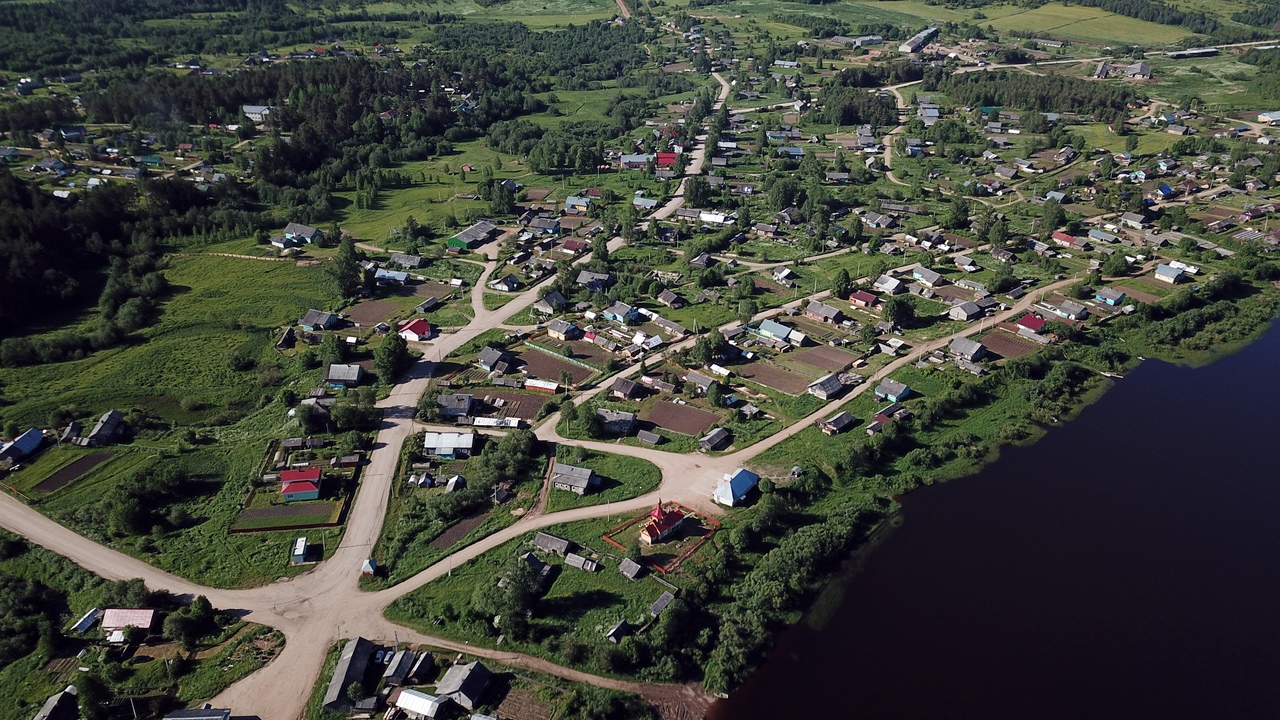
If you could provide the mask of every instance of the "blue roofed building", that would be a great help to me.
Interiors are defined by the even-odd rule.
[[[773,320],[766,319],[761,322],[757,330],[758,334],[778,340],[786,341],[791,333],[791,328]]]
[[[36,451],[40,446],[43,440],[43,433],[37,428],[33,427],[2,446],[0,446],[0,461],[7,460],[18,461]]]
[[[406,283],[408,279],[408,275],[406,272],[383,269],[378,269],[375,274],[375,281],[379,284],[393,284],[402,285]]]
[[[731,473],[726,473],[717,485],[711,498],[716,502],[729,507],[733,507],[742,503],[750,491],[755,488],[760,476],[756,474],[740,467]]]

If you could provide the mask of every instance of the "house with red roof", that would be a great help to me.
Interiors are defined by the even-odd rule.
[[[873,306],[877,303],[878,299],[875,295],[864,290],[857,290],[850,294],[849,299],[852,305],[864,308],[869,308]]]
[[[318,479],[316,482],[304,481],[284,482],[281,487],[281,494],[283,501],[287,503],[310,500],[318,500],[320,491]]]
[[[424,318],[417,318],[403,324],[400,328],[399,335],[407,341],[420,342],[429,339],[432,333],[432,327]]]
[[[1044,319],[1029,313],[1017,321],[1016,325],[1021,328],[1024,328],[1034,333],[1040,333],[1043,329],[1046,323]]]
[[[686,519],[684,513],[677,508],[665,509],[660,500],[640,533],[640,541],[646,545],[650,545],[664,541],[671,536]]]
[[[322,469],[317,467],[307,468],[286,470],[280,473],[280,479],[283,484],[287,484],[293,482],[310,482],[318,484],[320,481]]]
[[[671,152],[660,152],[656,154],[655,166],[659,168],[665,168],[674,166],[677,158],[677,153]]]

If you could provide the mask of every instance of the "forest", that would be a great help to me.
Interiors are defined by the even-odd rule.
[[[948,74],[937,69],[930,69],[925,75],[921,90],[943,92],[959,104],[977,107],[1007,107],[1044,112],[1072,112],[1088,115],[1099,121],[1110,122],[1123,117],[1129,103],[1137,97],[1129,87],[1114,84],[1098,83],[1060,75],[1037,76],[1015,71],[1003,70],[982,73]]]
[[[301,12],[282,0],[185,0],[176,3],[163,0],[106,0],[94,3],[0,3],[0,67],[41,75],[57,75],[65,71],[161,64],[175,56],[209,54],[251,54],[267,48],[350,39],[367,43],[394,42],[402,32],[394,23],[437,23],[451,19],[429,10],[375,15],[330,1],[307,3],[310,9],[325,7],[329,12],[324,19]],[[154,22],[172,19],[189,20],[181,23]],[[126,44],[118,41],[126,38],[138,41]]]

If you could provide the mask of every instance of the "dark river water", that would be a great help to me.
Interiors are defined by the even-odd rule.
[[[1147,360],[1072,422],[1053,429],[1033,447],[1009,449],[977,475],[922,489],[902,499],[901,526],[889,531],[856,573],[848,573],[827,591],[843,592],[818,620],[816,612],[783,635],[766,663],[731,699],[715,703],[708,717],[718,720],[776,719],[785,717],[931,719],[1280,718],[1280,374],[1280,329],[1274,328],[1243,351],[1196,370]]]

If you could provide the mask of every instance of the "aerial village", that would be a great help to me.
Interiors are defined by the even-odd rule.
[[[403,217],[361,211],[324,224],[309,213],[200,253],[303,273],[348,268],[354,280],[339,299],[314,298],[265,329],[271,339],[235,373],[277,367],[272,394],[217,423],[191,427],[137,403],[98,407],[6,428],[0,458],[15,496],[44,509],[81,484],[126,473],[148,442],[186,453],[244,436],[241,488],[219,495],[220,540],[261,564],[218,579],[208,561],[195,580],[237,589],[340,572],[406,630],[388,637],[345,636],[331,642],[305,717],[488,718],[553,717],[540,680],[510,671],[494,658],[511,653],[608,675],[683,683],[691,671],[653,653],[692,611],[678,607],[728,555],[759,560],[786,535],[776,524],[778,495],[840,474],[837,455],[885,446],[938,411],[932,401],[1041,356],[1061,359],[1069,344],[1175,314],[1191,297],[1214,301],[1280,247],[1280,229],[1270,230],[1280,172],[1276,110],[1223,113],[1161,93],[1161,78],[1222,57],[1253,61],[1251,45],[1121,53],[1050,37],[1016,38],[921,25],[887,36],[841,26],[781,46],[750,43],[732,22],[683,15],[650,28],[660,45],[648,70],[681,90],[605,141],[575,149],[578,167],[539,159],[543,147],[512,152],[496,134],[415,168],[434,198]],[[251,180],[254,142],[266,142],[291,111],[279,104],[249,104],[182,142],[125,128],[66,123],[31,134],[31,146],[0,148],[13,171],[65,201],[105,185],[150,179],[189,182],[202,194]],[[68,635],[115,667],[174,642],[166,661],[233,649],[232,619],[220,616],[185,644],[178,636],[189,611],[166,599],[120,596],[120,606],[80,608]],[[122,525],[109,540],[137,557],[200,524],[185,510]],[[338,44],[329,50],[253,54],[234,70],[355,57]],[[36,720],[79,718],[77,692],[63,670]],[[479,84],[459,71],[455,87],[437,88],[461,117],[484,105]],[[238,712],[193,696],[165,720],[226,720]],[[274,637],[235,654],[268,670],[283,645]],[[1096,352],[1088,369],[1117,378],[1128,359]],[[81,80],[69,76],[16,84],[17,98]],[[378,62],[425,63],[382,44],[365,50]],[[196,57],[167,69],[219,76]],[[339,555],[356,527],[373,542]],[[210,402],[182,399],[180,412],[195,417]],[[397,123],[397,111],[381,109],[377,122]]]

